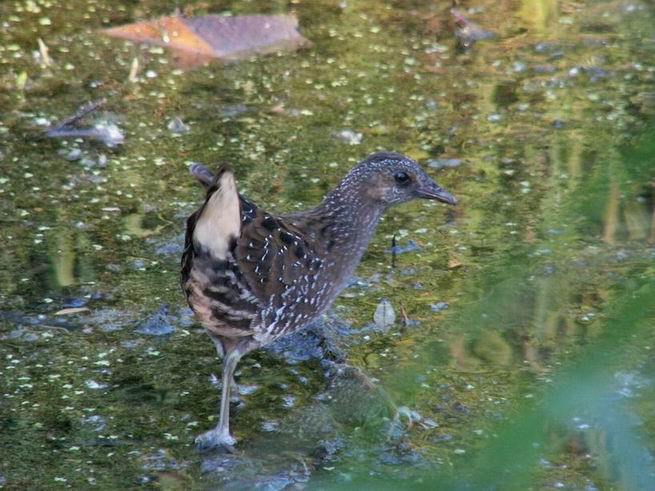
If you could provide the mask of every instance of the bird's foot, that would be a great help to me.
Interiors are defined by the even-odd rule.
[[[197,448],[202,451],[206,451],[215,449],[230,453],[234,452],[234,446],[238,441],[230,435],[229,430],[226,430],[218,428],[213,429],[200,435],[195,440]]]

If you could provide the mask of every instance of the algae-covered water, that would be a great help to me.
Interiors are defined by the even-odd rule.
[[[334,489],[655,490],[655,123],[655,15],[649,2],[527,0],[459,3],[459,14],[488,32],[474,43],[443,1],[217,1],[213,2],[15,0],[0,2],[0,487],[11,489]],[[184,220],[203,196],[186,171],[189,162],[232,163],[244,194],[275,213],[312,206],[361,158],[378,149],[401,151],[415,158],[460,201],[455,209],[423,202],[392,209],[385,218],[352,283],[317,327],[245,358],[236,372],[241,394],[232,406],[232,428],[239,441],[234,454],[198,453],[193,437],[216,424],[220,367],[212,344],[188,313],[177,282]],[[102,37],[97,29],[173,13],[178,6],[186,15],[295,13],[311,48],[187,71],[178,70],[165,50]],[[88,102],[105,97],[108,102],[84,121],[116,125],[126,138],[112,149],[95,140],[45,138],[44,133]],[[373,314],[384,297],[396,312],[396,324],[382,329]],[[394,234],[398,255],[390,254]]]

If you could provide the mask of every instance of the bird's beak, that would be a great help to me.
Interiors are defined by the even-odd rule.
[[[421,186],[417,191],[418,197],[426,199],[432,199],[446,203],[446,204],[455,205],[457,204],[457,199],[451,194],[442,188],[438,186],[435,182],[431,181],[429,184]]]

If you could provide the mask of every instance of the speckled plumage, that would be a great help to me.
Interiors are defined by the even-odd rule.
[[[399,154],[385,152],[371,155],[355,167],[317,207],[309,211],[273,216],[237,193],[232,172],[223,166],[215,176],[203,166],[192,166],[191,172],[207,189],[206,202],[188,219],[184,254],[182,258],[182,286],[191,307],[214,341],[220,354],[224,358],[223,397],[219,426],[199,439],[202,445],[230,444],[235,442],[230,435],[227,402],[233,369],[241,356],[284,335],[304,327],[326,311],[346,284],[360,260],[382,215],[388,207],[419,197],[435,199],[454,204],[455,199],[436,185],[415,162]]]

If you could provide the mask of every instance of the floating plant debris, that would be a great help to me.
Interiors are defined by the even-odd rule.
[[[374,322],[377,327],[387,331],[390,327],[394,324],[396,320],[395,312],[391,303],[387,298],[383,298],[378,305],[375,311],[374,316]]]
[[[124,134],[115,124],[108,121],[99,121],[92,127],[86,128],[82,128],[75,126],[81,119],[90,113],[95,111],[105,103],[105,99],[91,102],[84,105],[72,116],[66,119],[53,129],[46,131],[45,136],[51,138],[88,138],[98,140],[108,147],[113,148],[123,143],[125,139]]]
[[[488,40],[494,38],[495,34],[484,29],[483,28],[467,19],[461,12],[452,8],[451,13],[456,24],[455,33],[459,48],[465,50],[471,48],[477,41],[484,40]]]
[[[301,36],[297,29],[298,21],[294,15],[260,15],[228,16],[209,15],[199,17],[187,18],[180,16],[170,16],[102,30],[103,34],[123,39],[167,47],[172,50],[177,66],[184,68],[192,68],[206,64],[214,59],[227,60],[238,60],[257,54],[294,51],[309,44],[308,40]]]

